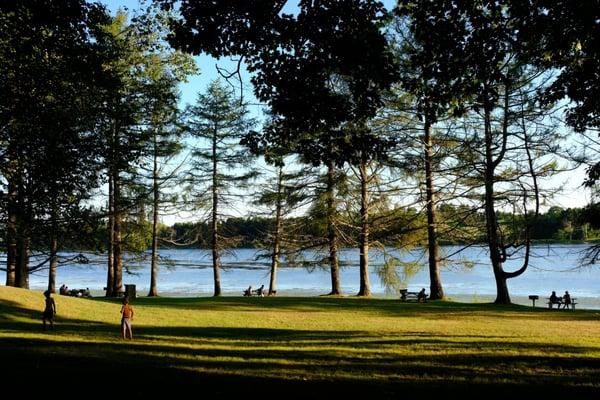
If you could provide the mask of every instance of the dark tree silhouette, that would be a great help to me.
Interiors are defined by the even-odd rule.
[[[90,189],[97,184],[97,160],[100,144],[92,133],[98,118],[99,101],[96,95],[103,76],[102,61],[98,51],[98,44],[93,38],[108,19],[103,7],[80,0],[66,1],[33,0],[24,2],[1,2],[0,7],[0,125],[0,173],[8,188],[2,199],[7,216],[7,285],[28,287],[29,256],[33,243],[39,243],[41,235],[46,238],[51,248],[52,266],[56,266],[57,236],[59,227],[90,193]],[[49,288],[53,289],[53,274],[51,269]]]

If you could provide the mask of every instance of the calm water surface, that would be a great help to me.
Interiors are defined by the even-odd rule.
[[[553,289],[560,295],[567,289],[578,301],[578,307],[600,309],[600,266],[582,267],[580,258],[587,245],[546,245],[534,247],[534,258],[524,274],[508,281],[509,288],[513,302],[531,305],[528,295],[537,293],[542,301]],[[159,267],[158,282],[159,294],[163,296],[210,296],[213,292],[213,274],[209,250],[178,250],[162,250],[160,254],[166,261]],[[449,258],[454,262],[442,268],[441,276],[445,292],[452,300],[472,302],[487,302],[495,299],[495,284],[486,249],[482,247],[473,247]],[[235,249],[222,256],[223,267],[221,282],[224,295],[241,295],[243,289],[249,286],[269,285],[269,260],[257,259],[258,252],[253,249]],[[283,267],[278,271],[277,280],[278,296],[311,296],[329,293],[330,287],[330,272],[324,265],[310,269],[299,267]],[[106,280],[106,257],[101,255],[87,255],[91,261],[86,264],[61,266],[57,273],[57,287],[64,283],[71,288],[89,288],[93,295],[102,295]],[[341,268],[341,283],[343,294],[353,296],[359,289],[358,249],[345,249],[340,252]],[[149,261],[126,262],[129,272],[122,277],[125,284],[136,284],[138,294],[144,295],[148,292],[150,278]],[[373,295],[383,297],[398,297],[393,293],[387,293],[377,273],[384,261],[384,255],[373,250],[370,254],[370,279]],[[406,281],[406,285],[412,292],[424,287],[429,291],[429,278],[427,268],[423,267]],[[416,261],[426,266],[426,257],[421,251],[399,252],[394,250],[389,252],[403,261]],[[43,291],[47,284],[47,271],[40,271],[30,276],[30,288]],[[522,260],[517,258],[506,263],[506,271],[519,268]],[[446,246],[442,249],[445,254],[453,254],[459,247]],[[310,253],[304,257],[314,260],[322,259],[324,255]]]

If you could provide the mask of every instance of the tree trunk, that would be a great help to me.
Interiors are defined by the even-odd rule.
[[[277,190],[276,218],[275,223],[275,233],[271,265],[271,269],[269,289],[269,295],[273,295],[276,291],[276,276],[280,261],[280,247],[282,231],[282,198],[283,176],[283,168],[279,167],[278,171]]]
[[[153,216],[152,239],[151,271],[150,288],[148,295],[150,297],[158,296],[157,288],[158,258],[158,238],[157,234],[158,228],[159,204],[158,164],[158,147],[156,133],[154,133],[153,144],[154,149],[153,160]]]
[[[106,297],[112,297],[115,295],[113,290],[114,284],[114,189],[112,173],[109,173],[108,186],[108,224],[107,228],[108,234],[108,262],[106,290]]]
[[[509,294],[506,280],[507,280],[502,264],[503,263],[500,248],[501,244],[497,227],[497,218],[495,210],[494,193],[495,168],[496,164],[493,155],[493,135],[491,127],[491,108],[487,105],[484,109],[485,124],[484,128],[485,134],[485,174],[484,178],[485,182],[485,201],[486,229],[489,252],[496,283],[497,293],[495,304],[510,304],[511,300]]]
[[[212,232],[211,239],[214,279],[214,296],[221,296],[220,267],[220,257],[218,245],[218,181],[217,142],[217,132],[216,128],[213,134],[212,153],[213,168],[212,173]]]
[[[439,248],[437,238],[436,215],[436,204],[432,169],[433,157],[432,134],[432,126],[430,121],[426,118],[425,123],[424,132],[425,136],[424,141],[425,150],[426,190],[427,211],[428,231],[428,250],[429,262],[430,284],[430,299],[435,300],[444,298],[444,294],[441,281],[439,266]]]
[[[25,199],[24,188],[21,181],[17,186],[17,255],[16,259],[17,261],[15,281],[17,287],[22,288],[29,289],[29,249],[30,245],[29,230],[29,219],[32,214],[27,212]]]
[[[20,288],[29,289],[29,253],[30,239],[21,233],[19,238],[17,240],[17,258],[16,281],[16,286]]]
[[[7,221],[6,230],[7,252],[7,259],[6,286],[16,286],[17,254],[17,222],[16,204],[17,196],[16,185],[9,180],[8,186],[7,207]]]
[[[57,255],[58,249],[58,241],[56,235],[56,229],[57,228],[53,227],[53,231],[51,235],[50,250],[50,264],[49,273],[48,288],[47,288],[50,293],[55,293],[57,267],[58,263],[58,259]]]
[[[361,231],[359,240],[360,252],[360,287],[358,296],[370,296],[371,294],[369,279],[368,262],[369,264],[369,235],[370,231],[369,220],[369,205],[368,180],[367,162],[363,159],[360,163],[359,167],[360,173],[361,195],[361,207],[360,211],[361,223]]]
[[[329,258],[331,277],[332,288],[329,295],[341,295],[340,282],[339,262],[337,245],[338,240],[335,222],[336,211],[334,194],[335,180],[335,168],[333,160],[328,160],[327,181],[327,191],[326,195],[327,203],[327,225],[329,249]]]
[[[122,255],[122,232],[121,234],[122,223],[120,187],[119,173],[115,172],[113,179],[113,184],[114,194],[113,200],[114,218],[113,255],[114,280],[113,283],[113,296],[118,294],[123,290],[122,273],[123,268]]]

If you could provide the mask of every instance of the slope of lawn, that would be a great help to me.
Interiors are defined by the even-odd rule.
[[[500,307],[489,304],[472,304],[445,302],[403,303],[391,299],[258,297],[190,298],[139,298],[134,300],[134,341],[122,341],[119,330],[120,300],[74,298],[55,295],[58,313],[54,330],[42,331],[41,317],[44,301],[42,293],[0,286],[0,361],[2,378],[33,390],[55,385],[101,393],[126,388],[130,394],[151,395],[163,390],[185,387],[206,394],[236,394],[254,393],[263,397],[330,397],[333,392],[352,398],[360,394],[375,398],[398,398],[405,394],[479,395],[483,393],[576,394],[581,398],[594,398],[600,391],[600,312],[596,310],[559,311],[519,306]]]

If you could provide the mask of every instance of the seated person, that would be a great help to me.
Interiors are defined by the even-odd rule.
[[[248,297],[252,295],[252,286],[250,286],[245,290],[244,291],[244,296]]]
[[[407,289],[401,289],[400,292],[401,300],[404,301],[407,299],[407,293],[408,293]]]
[[[561,304],[562,302],[562,298],[557,296],[555,292],[556,291],[552,291],[552,293],[549,299],[550,301],[550,303],[557,304]]]
[[[568,291],[565,291],[565,293],[562,298],[562,299],[564,306],[563,308],[568,308],[572,303],[572,301],[570,295]]]
[[[257,291],[257,295],[263,297],[264,297],[264,283]]]
[[[420,292],[419,292],[417,296],[417,300],[420,302],[422,299],[425,302],[427,298],[427,294],[425,292],[425,288],[422,288]]]
[[[59,290],[59,294],[62,295],[66,295],[68,294],[67,289],[65,285],[66,284],[62,284]]]

